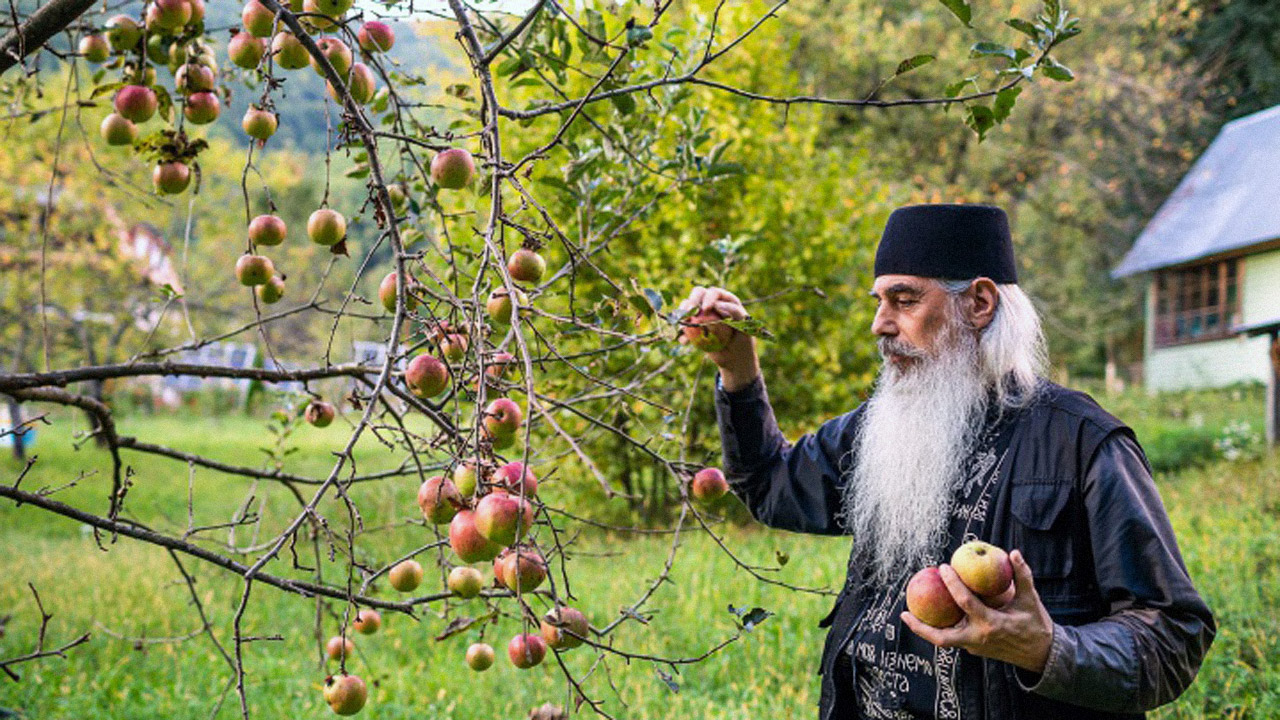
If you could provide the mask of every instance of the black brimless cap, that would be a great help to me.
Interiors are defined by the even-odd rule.
[[[1017,278],[1007,214],[1001,208],[987,205],[955,204],[925,204],[900,207],[890,215],[876,254],[874,270],[875,275],[898,274],[944,279],[966,280],[986,276],[998,284],[1017,283]]]

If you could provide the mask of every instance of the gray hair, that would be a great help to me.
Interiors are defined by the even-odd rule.
[[[1030,298],[1017,284],[997,284],[998,304],[991,323],[981,332],[978,349],[981,373],[988,386],[994,390],[996,402],[1003,408],[1012,409],[1028,405],[1035,399],[1039,378],[1048,366],[1046,344],[1039,316]],[[952,319],[960,319],[959,302],[962,293],[972,285],[973,280],[938,280],[939,283],[952,299]]]

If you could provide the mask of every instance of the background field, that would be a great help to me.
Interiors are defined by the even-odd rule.
[[[51,644],[91,631],[93,640],[68,655],[18,667],[22,682],[0,681],[0,705],[28,718],[208,718],[229,677],[228,667],[206,637],[166,642],[201,629],[184,585],[165,552],[122,539],[100,551],[87,527],[7,503],[0,507],[0,616],[4,618],[0,657],[26,653],[35,641],[38,619],[27,583],[35,583],[52,618]],[[1114,397],[1103,402],[1134,424],[1156,463],[1179,468],[1161,473],[1157,480],[1192,575],[1220,621],[1220,632],[1198,681],[1178,702],[1156,713],[1159,718],[1280,718],[1280,462],[1249,456],[1258,446],[1245,443],[1243,459],[1225,460],[1212,441],[1250,433],[1223,429],[1241,420],[1259,429],[1262,399],[1256,387],[1211,394]],[[830,600],[763,585],[736,568],[703,534],[683,536],[674,573],[647,607],[655,613],[648,628],[634,622],[618,633],[620,647],[672,657],[696,656],[735,632],[728,605],[764,607],[776,613],[750,635],[676,677],[680,692],[672,693],[647,663],[610,662],[610,676],[627,708],[611,697],[602,669],[589,680],[617,718],[810,718],[817,702],[815,667],[823,631],[814,626]],[[373,683],[366,718],[517,718],[542,701],[564,702],[564,683],[552,664],[517,672],[501,656],[493,669],[479,676],[462,666],[461,653],[479,635],[473,631],[437,643],[444,621],[428,613],[419,621],[388,615],[381,633],[358,641],[355,671]],[[258,585],[245,622],[248,633],[282,637],[249,645],[246,660],[252,708],[259,718],[325,717],[314,628],[316,604]],[[626,538],[604,532],[577,540],[570,567],[584,608],[598,624],[609,621],[660,572],[670,546],[670,536]],[[165,438],[174,446],[245,464],[258,462],[266,421],[249,417],[136,416],[122,422],[121,433]],[[749,526],[726,529],[729,544],[747,561],[771,565],[780,550],[791,558],[778,578],[797,585],[839,584],[848,546],[844,540],[806,537]],[[37,467],[23,482],[30,489],[77,480],[77,486],[58,494],[63,501],[91,506],[104,504],[107,456],[92,445],[71,449],[79,416],[59,415],[40,435]],[[414,484],[409,480],[356,487],[367,525],[387,529],[365,537],[366,551],[383,562],[429,539],[431,530],[410,523]],[[188,471],[181,463],[130,454],[127,459],[137,472],[128,507],[133,518],[161,527],[182,528],[187,520]],[[187,559],[218,639],[229,641],[232,616],[242,585],[218,569]],[[245,495],[246,483],[198,470],[189,483],[201,521],[227,520]],[[329,466],[328,452],[347,436],[337,425],[326,430],[303,429],[288,468],[315,473]],[[259,484],[267,527],[292,511],[292,501],[280,487]],[[375,469],[386,454],[375,442],[365,442],[357,456],[363,470]],[[517,625],[505,619],[485,634],[498,650]],[[232,692],[216,717],[231,718],[239,712]],[[591,658],[577,650],[565,661],[584,671]],[[0,471],[12,477],[20,467],[7,457]],[[325,633],[337,623],[326,616]],[[552,482],[545,492],[564,492]]]

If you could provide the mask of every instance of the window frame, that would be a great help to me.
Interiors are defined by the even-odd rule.
[[[1235,335],[1233,328],[1240,320],[1242,295],[1241,290],[1243,265],[1240,256],[1160,269],[1155,272],[1153,282],[1153,344],[1156,349],[1227,339]]]

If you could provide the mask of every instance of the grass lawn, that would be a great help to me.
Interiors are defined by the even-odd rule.
[[[88,631],[93,639],[67,655],[17,666],[21,682],[0,678],[0,705],[29,718],[209,718],[231,674],[207,635],[175,642],[201,628],[186,587],[166,551],[123,538],[101,550],[80,524],[4,501],[0,503],[0,619],[0,659],[30,652],[40,622],[27,582],[35,585],[52,617],[48,641],[53,646]],[[814,718],[819,680],[814,672],[824,631],[815,626],[831,600],[760,584],[738,568],[706,537],[694,532],[682,537],[673,575],[644,608],[654,614],[648,626],[629,621],[612,636],[620,649],[673,657],[695,657],[735,632],[728,605],[765,607],[777,614],[739,642],[674,677],[680,692],[672,692],[649,664],[612,659],[589,676],[586,688],[617,718]],[[1221,621],[1219,636],[1195,685],[1176,703],[1155,713],[1156,718],[1280,718],[1280,462],[1270,459],[1209,465],[1158,479],[1192,576]],[[544,701],[566,704],[566,685],[553,660],[529,671],[516,670],[502,656],[507,639],[520,628],[507,617],[483,631],[500,656],[490,671],[474,674],[461,663],[466,646],[480,637],[478,629],[436,642],[448,620],[430,611],[417,620],[387,613],[378,635],[358,637],[353,670],[370,682],[370,701],[361,718],[519,718]],[[256,718],[333,717],[321,699],[322,669],[315,634],[317,603],[257,583],[243,626],[248,634],[280,637],[245,646],[250,707]],[[291,494],[273,482],[252,483],[154,456],[126,453],[135,473],[127,504],[129,517],[178,534],[187,526],[189,492],[197,525],[227,522],[250,494],[263,520],[262,537],[222,530],[202,535],[205,546],[252,545],[290,519],[297,505]],[[660,573],[670,547],[670,536],[627,538],[597,533],[578,537],[568,564],[578,604],[598,626],[610,621]],[[209,418],[160,416],[124,418],[119,431],[239,464],[259,465],[269,439],[262,421],[233,416]],[[108,455],[89,444],[73,450],[72,432],[83,423],[79,416],[62,415],[39,433],[39,461],[22,485],[26,490],[77,481],[57,499],[103,513],[110,484]],[[357,546],[362,561],[376,567],[433,539],[433,530],[414,524],[416,482],[408,478],[355,486],[353,493],[369,529]],[[778,577],[793,584],[836,586],[842,581],[848,541],[747,528],[729,531],[727,541],[747,562],[770,565],[780,550],[791,558]],[[220,569],[184,557],[219,640],[230,646],[232,616],[244,584]],[[338,424],[325,430],[300,428],[286,470],[323,474],[347,434]],[[397,456],[370,438],[356,452],[361,473],[391,466]],[[581,648],[563,656],[568,665],[584,675],[595,657]],[[327,603],[320,611],[324,636],[334,633],[341,606]],[[215,717],[236,718],[240,711],[232,691]],[[9,483],[21,468],[6,456],[0,463],[0,479]],[[485,605],[474,599],[449,614],[476,615]],[[288,552],[265,570],[288,575]],[[299,546],[299,559],[311,565],[310,547]],[[325,558],[322,564],[331,580],[338,567]],[[428,556],[428,584],[439,582]],[[388,597],[397,593],[383,583],[376,592]]]

